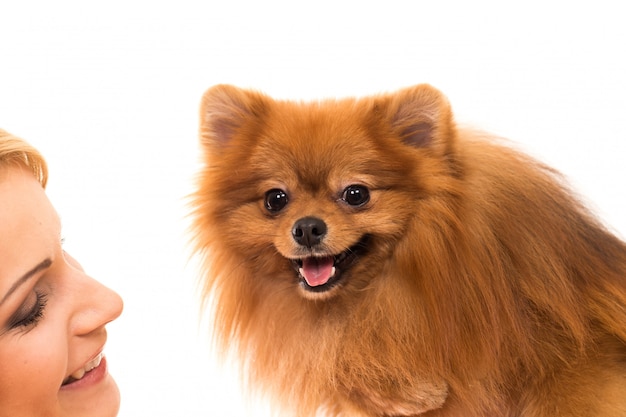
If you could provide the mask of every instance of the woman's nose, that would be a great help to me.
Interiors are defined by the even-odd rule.
[[[108,323],[119,317],[123,309],[123,300],[117,293],[87,275],[79,262],[69,255],[68,253],[64,252],[67,283],[68,283],[70,296],[73,305],[70,326],[72,334],[77,335],[85,335],[101,328]]]
[[[76,335],[85,335],[99,329],[119,317],[123,309],[123,300],[117,293],[95,280],[85,275],[82,280],[82,287],[78,295],[76,308],[72,323],[73,333]]]

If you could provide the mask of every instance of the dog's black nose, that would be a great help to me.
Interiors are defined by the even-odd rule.
[[[304,217],[295,222],[292,232],[293,237],[296,242],[301,245],[310,248],[320,243],[327,232],[327,227],[324,221],[315,217]]]

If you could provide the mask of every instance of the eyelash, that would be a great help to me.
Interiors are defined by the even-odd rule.
[[[14,323],[10,328],[21,328],[34,327],[43,317],[46,305],[47,305],[47,297],[44,293],[36,292],[36,301],[32,310],[29,312],[27,316]]]

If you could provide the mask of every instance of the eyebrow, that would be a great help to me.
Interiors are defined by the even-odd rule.
[[[36,274],[41,271],[47,269],[52,263],[51,259],[47,258],[40,263],[22,276],[11,286],[0,302],[0,304],[3,304],[9,296],[13,293],[22,285]]]

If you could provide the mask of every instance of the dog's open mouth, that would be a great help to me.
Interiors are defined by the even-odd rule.
[[[327,291],[339,284],[344,279],[344,274],[351,266],[355,264],[359,256],[363,255],[367,248],[370,239],[370,235],[364,235],[357,243],[346,250],[336,255],[319,257],[308,257],[292,260],[292,263],[298,274],[302,287],[307,291],[319,293]]]

